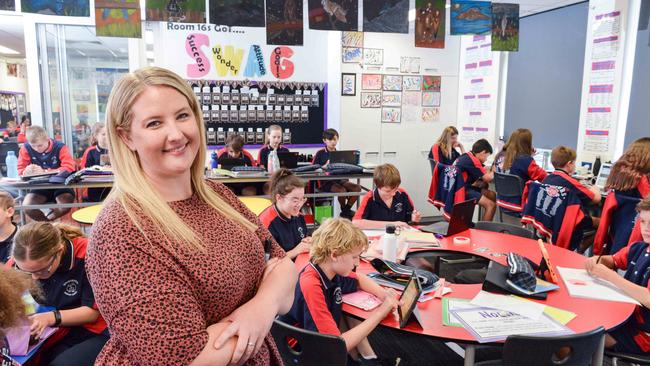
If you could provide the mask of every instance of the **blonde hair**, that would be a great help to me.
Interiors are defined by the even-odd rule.
[[[157,67],[145,67],[123,76],[114,86],[109,98],[106,117],[109,142],[109,157],[114,173],[115,181],[109,197],[120,204],[139,231],[148,238],[143,225],[146,220],[150,220],[156,230],[162,234],[169,243],[177,242],[198,250],[204,250],[204,245],[197,235],[176,213],[160,195],[145,175],[136,151],[132,151],[119,136],[119,129],[129,134],[133,120],[132,108],[135,102],[145,89],[152,87],[167,87],[175,89],[186,99],[191,109],[199,129],[199,149],[191,166],[191,184],[194,193],[216,211],[252,232],[258,228],[227,203],[214,191],[209,187],[204,177],[206,146],[205,128],[200,107],[192,90],[184,80],[171,71]]]
[[[4,210],[15,207],[15,202],[13,198],[9,193],[2,191],[0,191],[0,209],[4,209]]]
[[[375,168],[373,175],[373,182],[377,188],[387,187],[392,188],[398,187],[401,183],[401,177],[398,169],[394,165],[390,164],[383,164]]]
[[[22,300],[22,295],[28,290],[38,292],[38,288],[35,282],[27,275],[13,269],[0,267],[0,310],[0,336],[3,336],[2,331],[15,325],[22,319],[26,317],[25,311],[26,311],[25,305]]]
[[[449,141],[451,137],[459,133],[456,127],[452,126],[447,126],[443,131],[437,142],[438,145],[447,158],[451,158],[453,146],[449,146]]]
[[[350,221],[346,219],[338,218],[326,220],[312,235],[312,243],[310,251],[310,259],[313,263],[318,264],[325,262],[332,254],[341,255],[346,254],[358,249],[366,250],[368,247],[368,240],[365,234]]]
[[[270,125],[266,130],[265,135],[265,143],[266,145],[270,144],[270,137],[271,131],[277,130],[278,131],[282,132],[282,127],[276,124],[272,124],[274,125]]]
[[[34,143],[39,140],[42,139],[49,139],[49,137],[45,129],[39,126],[30,126],[32,127],[28,127],[25,133],[26,134],[26,138],[29,143]]]
[[[97,122],[93,124],[91,131],[91,137],[90,146],[94,145],[98,143],[97,135],[98,135],[100,131],[106,127],[105,123],[101,122]]]

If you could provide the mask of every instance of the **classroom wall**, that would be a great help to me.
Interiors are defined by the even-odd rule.
[[[24,93],[26,97],[26,107],[29,112],[29,99],[27,87],[27,79],[18,77],[8,76],[7,73],[7,63],[12,63],[25,64],[24,59],[5,59],[3,57],[0,61],[0,91],[6,91],[20,93]]]
[[[641,137],[650,137],[650,101],[650,67],[650,31],[648,26],[650,15],[650,1],[642,1],[641,18],[639,22],[641,28],[637,35],[636,51],[629,110],[625,136],[625,144],[626,148],[632,142]]]
[[[516,128],[529,128],[533,133],[535,146],[539,148],[551,148],[560,144],[577,148],[582,83],[583,67],[588,15],[588,1],[520,19],[520,33],[519,52],[510,52],[508,62],[507,88],[504,133],[505,138]]]

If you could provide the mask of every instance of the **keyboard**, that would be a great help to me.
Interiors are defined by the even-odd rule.
[[[331,163],[327,165],[327,170],[337,170],[348,169],[355,170],[364,169],[358,165],[351,164],[345,163]]]
[[[236,172],[266,172],[266,171],[263,167],[253,166],[236,166],[232,168],[231,167],[231,171]]]
[[[321,168],[321,166],[316,164],[308,164],[310,165],[305,165],[299,166],[296,168],[290,169],[294,172],[297,173],[312,172],[317,170]]]

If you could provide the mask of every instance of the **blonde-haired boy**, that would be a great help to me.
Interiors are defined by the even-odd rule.
[[[15,213],[14,200],[12,196],[6,192],[0,190],[0,264],[7,262],[10,256],[13,238],[18,228],[13,223],[12,219]]]
[[[283,316],[282,320],[289,324],[295,324],[304,329],[342,337],[345,341],[348,352],[358,351],[360,355],[359,360],[362,365],[375,365],[379,364],[375,353],[366,338],[382,320],[398,306],[397,295],[392,289],[385,290],[366,276],[353,272],[359,263],[360,254],[367,248],[368,242],[363,232],[346,219],[337,218],[325,221],[312,235],[312,245],[310,251],[310,262],[302,271],[295,292],[294,303],[289,313]],[[360,290],[373,294],[384,302],[362,322],[342,316],[342,295]]]

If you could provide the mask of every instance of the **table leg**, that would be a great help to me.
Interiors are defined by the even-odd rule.
[[[473,345],[466,345],[465,349],[464,366],[473,366],[475,362],[475,346]]]
[[[25,210],[21,208],[20,213],[20,222],[21,226],[25,225],[26,223],[26,217]],[[26,190],[20,189],[19,190],[19,198],[21,198],[20,203],[21,201],[21,207],[24,203],[24,202],[26,194]]]
[[[598,349],[592,360],[592,365],[597,366],[602,366],[603,362],[604,354],[605,339],[605,335],[603,335],[600,342]]]

